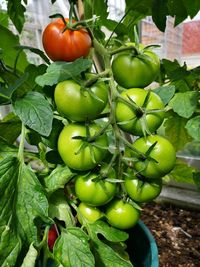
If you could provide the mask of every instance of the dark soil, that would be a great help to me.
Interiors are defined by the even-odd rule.
[[[142,221],[147,225],[154,237],[157,243],[159,255],[159,267],[200,267],[200,212],[198,211],[185,210],[180,208],[152,203],[150,204],[146,204],[142,213]]]

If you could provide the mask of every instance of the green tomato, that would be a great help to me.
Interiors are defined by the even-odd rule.
[[[104,205],[110,201],[114,196],[116,191],[116,183],[111,183],[113,182],[106,181],[106,179],[96,180],[94,179],[98,179],[99,175],[105,171],[106,171],[107,164],[104,164],[99,173],[92,172],[87,175],[79,175],[76,177],[75,184],[75,192],[77,197],[83,202],[88,204],[92,206],[99,206]],[[116,174],[113,168],[109,171],[107,178],[111,179],[116,177]]]
[[[162,179],[153,179],[152,181],[150,180],[144,179],[144,176],[141,180],[140,178],[135,176],[132,171],[132,175],[129,171],[127,178],[126,176],[124,184],[127,193],[133,201],[140,203],[149,202],[156,198],[160,193],[162,188]]]
[[[134,167],[138,173],[150,179],[155,179],[160,178],[164,176],[170,172],[173,168],[175,164],[176,158],[176,153],[174,148],[172,144],[165,138],[161,136],[157,135],[150,135],[150,136],[138,138],[132,145],[138,151],[144,154],[147,153],[152,145],[155,144],[153,148],[150,152],[149,156],[145,160],[143,157],[139,157],[137,162],[135,162]]]
[[[108,99],[108,88],[104,82],[95,82],[91,87],[86,90],[81,88],[81,85],[76,82],[72,80],[68,80],[58,83],[55,89],[54,97],[58,112],[67,118],[74,121],[84,121],[93,119],[97,117],[103,111],[106,106]],[[91,75],[88,76],[91,77]]]
[[[139,52],[140,54],[144,54],[148,56],[153,59],[151,66],[152,67],[155,74],[157,75],[159,73],[160,67],[160,60],[157,54],[152,50],[154,48],[152,47],[145,47],[145,45],[140,43],[139,46]],[[131,46],[135,46],[137,45],[133,42],[126,43],[127,46],[133,45]]]
[[[72,123],[65,126],[61,132],[58,139],[58,151],[62,159],[68,167],[77,170],[84,171],[89,170],[95,167],[98,163],[102,161],[106,154],[106,149],[104,148],[108,146],[108,141],[107,136],[105,133],[100,136],[94,141],[92,143],[88,143],[87,140],[75,139],[75,137],[87,137],[87,130],[85,125],[80,123]],[[98,133],[101,129],[98,125],[93,123],[88,126],[88,128],[91,137]]]
[[[77,214],[78,220],[82,225],[83,223],[83,218],[81,217],[85,217],[84,218],[87,222],[92,223],[101,218],[102,216],[103,218],[103,213],[97,208],[96,207],[92,207],[84,203],[80,203],[78,207],[78,212]]]
[[[151,91],[149,97],[147,97],[148,91],[143,89],[137,88],[131,88],[121,93],[121,97],[128,101],[132,100],[138,107],[138,110],[128,104],[123,102],[119,99],[116,106],[116,120],[119,126],[122,130],[132,134],[140,136],[144,134],[144,124],[150,133],[155,132],[162,123],[165,115],[164,111],[155,112],[155,109],[162,110],[164,109],[164,104],[161,99],[158,95]],[[146,101],[145,107],[143,106]],[[147,99],[149,100],[145,101],[146,97]]]
[[[114,59],[112,63],[112,68],[114,77],[117,83],[121,86],[125,88],[131,88],[136,87],[143,88],[153,82],[158,74],[159,69],[160,67],[159,58],[152,51],[144,50],[143,53],[138,54],[140,55],[135,55],[131,52],[123,52],[117,55]]]
[[[136,224],[139,219],[140,215],[140,211],[132,206],[131,204],[122,200],[117,199],[113,199],[108,205],[106,209],[105,214],[110,225],[119,229],[128,229],[132,227]]]

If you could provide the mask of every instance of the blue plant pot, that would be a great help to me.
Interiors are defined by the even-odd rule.
[[[127,241],[127,250],[129,254],[130,258],[134,265],[134,267],[157,267],[159,266],[158,253],[157,245],[153,236],[147,226],[141,221],[139,221],[135,226],[134,228],[129,231],[129,238]]]

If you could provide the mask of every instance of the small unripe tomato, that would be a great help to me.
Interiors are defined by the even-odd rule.
[[[83,218],[82,218],[83,216],[85,220],[90,223],[94,223],[96,220],[100,219],[103,215],[103,214],[98,208],[94,207],[93,207],[82,202],[81,202],[78,207],[78,212],[77,214],[78,220],[82,225],[83,223]]]

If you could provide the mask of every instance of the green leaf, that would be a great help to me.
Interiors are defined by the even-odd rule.
[[[94,267],[95,265],[94,258],[92,252],[90,251],[90,247],[88,241],[88,236],[79,228],[68,228],[67,231],[62,230],[61,234],[55,244],[53,252],[56,260],[65,267]]]
[[[122,34],[124,35],[128,35],[130,39],[130,40],[135,41],[135,39],[133,27],[139,23],[140,20],[151,14],[151,10],[152,0],[126,0],[126,16],[124,20],[123,21],[123,25],[125,26],[125,30],[123,30]]]
[[[8,21],[9,23],[8,19],[9,19],[7,12],[6,12],[2,10],[0,12],[0,25],[2,25],[4,27],[8,28]]]
[[[57,148],[57,144],[58,138],[60,133],[63,128],[63,124],[60,120],[54,119],[53,118],[52,130],[49,136],[47,137],[49,138],[43,137],[42,138],[43,143],[49,147],[49,148],[54,149],[56,150]]]
[[[109,246],[103,242],[99,241],[95,241],[94,250],[96,265],[94,266],[101,267],[103,266],[108,267],[133,267],[132,263],[128,260],[127,259],[122,257],[121,254],[118,253]]]
[[[30,87],[25,90],[25,92],[26,92],[30,91],[34,89],[35,92],[39,86],[38,85],[35,81],[35,80],[37,76],[42,74],[46,72],[47,66],[43,64],[39,65],[35,66],[37,65],[30,64],[26,67],[25,71],[28,75],[28,77],[27,82],[29,86]]]
[[[192,18],[199,12],[200,8],[200,1],[198,0],[193,0],[191,3],[191,0],[183,0],[183,2],[189,16]]]
[[[118,24],[116,21],[109,19],[108,18],[109,14],[108,9],[108,5],[107,1],[97,0],[94,1],[96,2],[93,2],[93,12],[99,17],[98,24],[100,24],[101,27],[104,26],[111,31],[115,29]],[[120,24],[119,27],[121,27]]]
[[[124,241],[128,239],[128,234],[125,232],[117,229],[110,226],[106,223],[100,220],[99,220],[94,223],[89,225],[89,226],[91,229],[91,231],[97,235],[100,234],[104,236],[104,238],[105,238],[109,241],[115,242],[119,242]]]
[[[10,144],[12,144],[15,140],[16,142],[17,137],[20,135],[21,131],[21,122],[19,118],[15,114],[11,112],[1,120],[0,121],[0,137],[4,139],[4,140]]]
[[[7,9],[8,15],[9,13],[10,18],[18,31],[19,32],[21,32],[25,21],[25,13],[26,9],[23,5],[21,0],[14,0],[16,1],[11,0],[7,0],[8,2]]]
[[[166,27],[166,21],[168,13],[167,0],[153,0],[152,11],[152,18],[154,22],[160,31],[164,32]]]
[[[21,240],[20,239],[15,230],[14,230],[8,227],[11,225],[8,223],[9,224],[1,225],[0,226],[0,233],[1,237],[0,248],[0,261],[1,267],[7,267],[7,266],[11,267],[15,267],[16,265],[17,258],[21,250],[22,244]]]
[[[184,183],[194,183],[193,178],[194,168],[190,167],[187,163],[182,160],[178,159],[173,169],[170,173],[169,175],[171,179],[177,182]]]
[[[26,88],[27,84],[24,84],[27,82],[29,74],[28,76],[28,73],[24,73],[21,77],[20,75],[20,78],[16,78],[14,82],[15,83],[10,84],[8,88],[8,90],[11,94],[9,95],[10,101],[13,94],[19,94],[18,92],[16,93],[16,92],[18,89],[22,91],[22,95],[25,94],[26,90],[24,93],[24,85]]]
[[[190,86],[189,86],[187,81],[183,80],[176,80],[178,81],[174,81],[170,84],[173,85],[174,85],[176,89],[176,92],[186,92],[191,90]]]
[[[168,104],[172,97],[174,96],[175,92],[175,86],[171,85],[167,86],[164,86],[158,87],[154,89],[153,88],[153,92],[154,92],[159,95],[165,105]]]
[[[198,92],[192,91],[187,91],[189,92],[180,93],[176,93],[169,103],[169,106],[180,116],[186,118],[190,118],[196,110],[198,102]]]
[[[48,218],[48,202],[44,192],[43,188],[35,174],[29,167],[24,164],[21,164],[18,171],[17,184],[18,182],[17,192],[15,192],[15,199],[16,203],[15,207],[15,211],[13,211],[17,219],[16,224],[17,222],[18,231],[23,240],[28,242],[30,244],[33,242],[38,245],[38,237],[37,228],[34,222],[35,219],[38,218],[42,219],[45,223],[50,223],[50,220]]]
[[[50,65],[47,69],[47,71],[45,74],[41,75],[36,78],[36,81],[40,86],[51,85],[51,86],[58,83],[59,82],[66,80],[70,78],[73,78],[77,76],[82,72],[87,70],[87,69],[91,67],[92,63],[92,61],[88,59],[84,59],[80,58],[72,62],[55,62]]]
[[[19,77],[13,72],[6,70],[2,68],[0,71],[0,75],[5,82],[6,83],[0,85],[0,104],[9,104],[11,101],[12,96],[20,98],[28,92],[33,90],[36,91],[41,88],[35,83],[35,77],[37,77],[39,73],[40,74],[44,73],[46,70],[46,65],[42,65],[36,66],[31,64],[27,66],[28,67],[24,70],[24,74],[23,74]],[[8,84],[8,87],[5,85],[6,84]]]
[[[70,207],[67,202],[67,199],[65,195],[63,190],[59,190],[55,192],[52,194],[49,200],[49,216],[54,219],[55,218],[56,218],[61,221],[65,222],[65,225],[67,228],[75,225],[75,220]]]
[[[11,155],[17,156],[18,152],[18,147],[14,147],[16,146],[10,144],[6,142],[6,140],[1,137],[0,138],[0,160],[1,160],[8,156],[8,155],[12,156]]]
[[[44,97],[43,95],[37,92],[28,92],[24,97],[15,101],[14,101],[13,105],[14,111],[20,118],[23,123],[32,129],[36,131],[42,135],[47,136],[50,134],[52,127],[53,116],[53,112],[48,102]]]
[[[0,48],[1,48],[3,53],[0,56],[3,60],[6,65],[12,68],[14,67],[16,57],[18,53],[18,52],[15,48],[15,46],[19,45],[19,37],[15,35],[10,31],[6,28],[0,25],[0,37],[1,35],[0,42]],[[18,61],[17,66],[17,70],[22,71],[22,73],[28,64],[28,60],[27,62],[26,56],[24,52],[21,52]]]
[[[94,10],[93,1],[91,0],[84,0],[83,5],[84,3],[84,15],[85,19],[89,19],[93,17],[92,16],[94,15]]]
[[[71,172],[71,170],[66,166],[57,166],[51,173],[51,174],[44,179],[46,189],[48,193],[52,193],[58,189],[64,188],[65,184],[71,180],[74,176],[75,174]]]
[[[10,102],[11,96],[13,92],[13,88],[11,87],[7,87],[5,83],[0,83],[0,103],[1,105],[5,104],[9,104]]]
[[[174,25],[176,26],[182,22],[182,21],[186,19],[188,15],[187,12],[187,11],[184,5],[183,0],[174,0],[172,1],[168,0],[168,4],[167,5],[169,10],[169,14],[173,17],[175,17],[175,20]]]
[[[15,47],[17,48],[16,49],[20,51],[24,50],[28,50],[37,55],[41,57],[40,58],[44,60],[45,63],[50,64],[50,61],[43,51],[37,48],[32,47],[28,46],[20,45]]]
[[[190,136],[194,138],[196,140],[200,141],[200,116],[196,116],[194,117],[188,121],[185,127],[187,130]]]
[[[188,133],[185,127],[187,121],[186,119],[179,116],[174,113],[171,114],[173,115],[169,117],[164,121],[165,133],[166,137],[170,140],[176,150],[177,151],[181,150],[190,140],[191,142],[191,138]]]
[[[17,257],[20,252],[22,244],[26,247],[33,243],[38,244],[38,237],[37,228],[35,224],[35,219],[38,218],[48,221],[48,203],[43,191],[42,187],[34,173],[23,163],[20,163],[17,158],[9,156],[0,162],[0,234],[1,238],[0,247],[0,266],[16,266],[15,264]]]
[[[182,67],[176,59],[173,61],[171,61],[167,59],[163,59],[162,61],[162,65],[165,71],[168,78],[172,81],[177,81],[183,79],[184,79],[191,73],[187,70],[187,66],[184,64]]]
[[[25,257],[21,266],[22,267],[35,267],[35,265],[38,254],[37,250],[34,247],[32,243],[29,248],[29,250]]]

